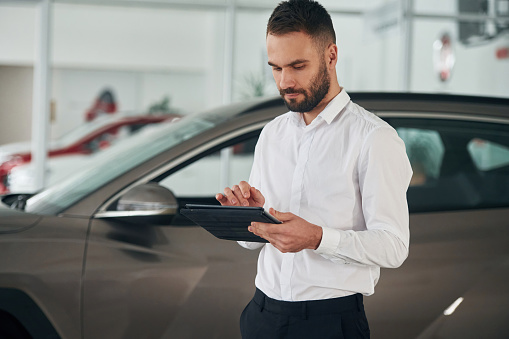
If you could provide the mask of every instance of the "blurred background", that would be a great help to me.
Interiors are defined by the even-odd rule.
[[[265,49],[265,31],[267,20],[278,1],[268,0],[55,0],[25,1],[0,0],[0,145],[32,140],[32,149],[36,140],[58,140],[104,116],[172,115],[180,116],[226,104],[256,97],[277,95]],[[351,92],[358,91],[448,93],[481,96],[509,97],[509,0],[321,0],[333,18],[339,49],[338,77],[341,85]]]

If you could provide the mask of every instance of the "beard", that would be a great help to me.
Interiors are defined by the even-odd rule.
[[[280,90],[280,94],[284,101],[288,109],[294,112],[306,113],[311,111],[324,99],[328,92],[330,87],[330,78],[325,63],[323,63],[318,72],[312,80],[309,90],[303,89],[293,89],[291,88]],[[302,102],[297,102],[297,100],[292,98],[293,99],[285,100],[285,94],[291,94],[293,93],[300,93],[304,95],[304,98]]]

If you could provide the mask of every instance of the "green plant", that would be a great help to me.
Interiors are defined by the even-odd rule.
[[[179,111],[174,108],[170,107],[170,104],[171,100],[169,96],[164,96],[162,100],[158,102],[153,103],[150,107],[148,113],[149,114],[172,114],[179,113],[177,112]]]

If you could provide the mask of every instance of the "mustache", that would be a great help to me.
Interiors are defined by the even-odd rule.
[[[306,94],[306,91],[303,89],[298,89],[288,88],[286,89],[282,89],[279,91],[281,96],[283,96],[287,94],[295,94],[299,93],[302,94]]]

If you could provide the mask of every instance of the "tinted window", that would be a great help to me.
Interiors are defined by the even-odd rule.
[[[444,148],[443,143],[438,132],[433,130],[420,129],[414,128],[403,128],[397,128],[398,133],[405,142],[407,153],[412,166],[413,174],[410,186],[417,186],[424,185],[430,181],[438,179],[443,158],[444,152]]]
[[[404,140],[414,173],[408,192],[408,204],[411,212],[419,212],[500,207],[509,205],[509,125],[503,124],[462,121],[457,120],[405,119],[385,119],[396,128],[400,136]]]
[[[473,138],[469,143],[467,147],[470,154],[477,168],[483,171],[488,171],[492,170],[509,165],[509,148],[505,146],[491,141],[485,140],[478,138]]]

